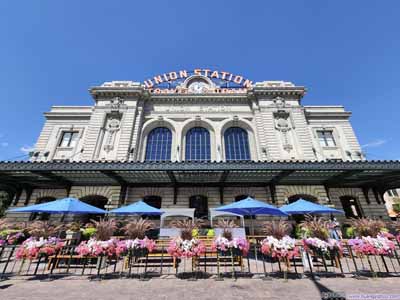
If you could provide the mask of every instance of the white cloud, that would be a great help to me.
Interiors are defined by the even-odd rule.
[[[8,147],[9,145],[9,143],[7,142],[2,142],[0,143],[1,147]]]
[[[33,151],[34,151],[34,146],[29,146],[25,145],[21,147],[20,150],[22,152],[26,154],[28,154]]]
[[[368,148],[379,147],[387,143],[387,140],[381,139],[376,139],[378,140],[374,140],[368,143],[361,146],[361,148]]]

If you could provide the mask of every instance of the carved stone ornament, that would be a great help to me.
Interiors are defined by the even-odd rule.
[[[274,113],[275,123],[275,128],[280,131],[282,132],[286,132],[290,130],[291,129],[290,127],[289,116],[290,116],[289,112],[282,110],[278,110],[278,111]]]
[[[124,103],[124,99],[118,96],[112,99],[111,98],[110,104],[106,105],[111,109],[112,112],[119,112],[121,108],[125,106]]]
[[[120,119],[114,116],[110,116],[110,117],[107,122],[105,129],[106,133],[104,148],[105,151],[108,152],[112,151],[114,149],[115,137],[117,133],[120,129]]]
[[[288,132],[292,129],[290,123],[290,113],[284,110],[278,110],[278,111],[274,113],[275,125],[275,129],[282,133],[283,147],[283,149],[289,153],[293,150],[293,145],[289,144]]]

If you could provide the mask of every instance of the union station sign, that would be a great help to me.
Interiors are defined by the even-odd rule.
[[[195,69],[192,71],[182,70],[169,72],[157,75],[144,81],[145,88],[151,93],[158,94],[173,94],[178,93],[180,94],[191,93],[246,93],[248,89],[252,86],[252,81],[241,75],[228,72],[209,69]]]

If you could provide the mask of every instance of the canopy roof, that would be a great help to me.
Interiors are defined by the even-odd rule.
[[[18,208],[9,210],[9,212],[16,213],[20,212],[21,213],[25,213],[29,212],[34,213],[42,212],[54,214],[69,214],[67,213],[74,214],[102,214],[106,213],[106,211],[90,205],[79,200],[74,198],[65,198],[45,203],[28,206]]]
[[[290,215],[297,214],[341,214],[345,213],[343,211],[332,208],[318,204],[307,201],[303,199],[298,199],[298,200],[290,204],[280,207],[280,210]]]
[[[157,183],[157,186],[230,186],[264,186],[269,184],[296,185],[312,185],[321,184],[332,187],[375,187],[389,189],[400,186],[400,161],[355,161],[351,162],[330,160],[321,162],[311,161],[280,161],[258,162],[253,161],[231,162],[78,162],[61,161],[41,162],[0,162],[0,188],[19,188],[23,187],[44,188],[69,187],[75,185],[102,185],[151,186]]]

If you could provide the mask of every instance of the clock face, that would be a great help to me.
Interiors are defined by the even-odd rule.
[[[209,87],[209,86],[206,82],[202,81],[195,81],[191,83],[190,84],[188,87],[188,91],[191,93],[202,93],[206,92]]]

